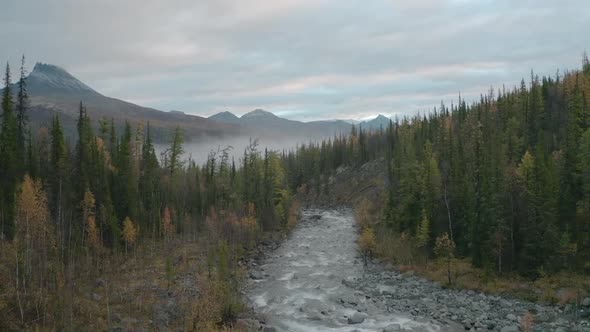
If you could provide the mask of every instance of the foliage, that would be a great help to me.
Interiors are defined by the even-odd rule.
[[[128,217],[127,216],[124,220],[123,225],[123,240],[125,241],[126,247],[133,247],[135,243],[137,240],[138,235],[138,231],[133,221]]]

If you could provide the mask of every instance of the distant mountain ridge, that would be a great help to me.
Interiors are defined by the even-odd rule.
[[[141,106],[121,100],[104,96],[76,78],[64,69],[54,65],[42,63],[37,63],[26,80],[30,101],[29,119],[33,129],[48,125],[56,114],[59,114],[67,135],[74,136],[78,114],[79,104],[83,102],[91,119],[96,123],[102,118],[114,119],[119,128],[127,121],[135,125],[139,123],[145,124],[149,121],[156,141],[166,142],[175,127],[180,126],[184,131],[187,139],[200,136],[218,136],[239,134],[239,128],[228,123],[214,121],[198,116],[185,114],[181,112],[166,112]],[[17,90],[16,83],[11,88],[14,94]]]
[[[380,114],[374,119],[367,121],[341,120],[329,120],[305,122],[286,119],[278,116],[270,112],[260,109],[256,109],[239,117],[232,113],[227,111],[217,113],[207,118],[215,121],[241,125],[248,128],[254,128],[264,132],[296,133],[308,135],[312,137],[324,137],[341,134],[348,134],[353,124],[364,129],[373,130],[385,129],[389,126],[390,118]]]
[[[182,128],[188,141],[203,136],[239,136],[262,137],[296,137],[302,140],[319,139],[335,135],[348,134],[354,120],[332,120],[304,122],[286,119],[261,109],[256,109],[239,117],[228,111],[218,113],[207,118],[176,111],[166,112],[138,105],[103,95],[81,81],[59,66],[43,63],[37,63],[27,78],[27,86],[30,98],[29,120],[33,128],[47,126],[55,115],[59,114],[67,134],[75,139],[75,134],[79,103],[83,101],[89,115],[96,124],[101,118],[113,119],[119,128],[127,121],[135,125],[150,122],[156,141],[167,142],[174,128],[178,126]],[[388,127],[390,119],[381,115],[372,120],[354,124],[372,130]],[[13,94],[17,91],[15,83],[12,87]]]

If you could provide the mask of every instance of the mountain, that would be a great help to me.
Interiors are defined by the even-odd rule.
[[[34,129],[49,124],[54,114],[59,114],[68,137],[74,135],[80,102],[83,102],[91,119],[96,122],[103,117],[114,120],[119,128],[127,121],[133,124],[150,122],[155,141],[167,142],[174,127],[180,126],[184,131],[187,140],[200,136],[218,136],[239,134],[239,130],[235,125],[210,120],[199,116],[189,115],[179,112],[165,112],[141,106],[121,100],[104,96],[79,80],[62,68],[49,64],[37,63],[27,78],[27,85],[30,98],[30,104],[29,119]],[[16,93],[16,84],[11,89]]]
[[[368,121],[364,121],[360,123],[361,127],[365,129],[376,130],[378,130],[382,128],[384,129],[388,128],[389,125],[391,120],[383,115],[379,114],[376,118]]]
[[[299,138],[304,141],[332,136],[340,133],[344,134],[349,132],[351,127],[350,123],[340,120],[304,122],[286,119],[278,116],[270,112],[260,109],[256,109],[239,117],[229,112],[221,112],[211,116],[208,119],[224,123],[240,125],[241,132],[254,137],[292,137]]]
[[[261,120],[280,119],[279,117],[272,113],[261,109],[256,109],[252,111],[245,114],[241,117],[242,120],[251,121]]]
[[[81,96],[100,96],[100,94],[82,82],[77,79],[62,68],[49,64],[37,63],[27,79],[27,86],[30,93],[34,95],[51,95],[74,94]]]
[[[234,124],[239,122],[239,117],[232,113],[227,111],[224,111],[211,116],[208,119],[218,122],[227,123],[234,123]]]
[[[79,80],[64,69],[51,64],[37,63],[27,78],[27,84],[30,100],[29,120],[34,130],[50,123],[55,114],[59,114],[67,136],[75,139],[77,121],[80,101],[84,104],[90,117],[96,124],[101,118],[113,119],[120,130],[126,120],[133,125],[150,122],[154,139],[158,142],[168,142],[173,129],[178,126],[183,129],[187,141],[203,136],[243,136],[276,138],[281,137],[297,138],[301,141],[313,140],[341,134],[349,134],[351,126],[351,121],[336,120],[304,122],[286,119],[264,110],[258,108],[239,117],[230,112],[220,112],[208,118],[186,114],[180,111],[167,112],[145,107],[103,95]],[[385,128],[389,123],[389,119],[381,115],[375,119],[361,123],[364,128],[373,129]],[[12,88],[16,94],[16,84]]]

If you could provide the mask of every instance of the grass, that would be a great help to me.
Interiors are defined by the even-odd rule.
[[[412,247],[409,239],[398,238],[398,240],[394,240],[386,234],[380,232],[377,255],[385,261],[394,265],[402,272],[412,271],[418,275],[450,288],[472,290],[489,294],[513,297],[529,301],[540,303],[558,304],[562,305],[570,303],[575,304],[590,293],[590,279],[578,274],[565,272],[554,274],[546,274],[535,280],[530,280],[514,274],[508,274],[498,275],[481,268],[474,267],[468,258],[456,258],[452,260],[451,269],[452,283],[448,285],[447,270],[447,263],[443,260],[427,260],[424,254]],[[390,239],[386,242],[384,238]]]
[[[164,310],[169,315],[167,328],[173,331],[188,331],[192,330],[207,331],[231,331],[231,327],[222,326],[218,324],[228,306],[231,306],[232,315],[238,315],[244,308],[237,292],[229,292],[227,286],[217,278],[208,278],[205,239],[190,240],[179,237],[169,242],[145,240],[140,242],[134,249],[127,254],[122,253],[105,255],[99,265],[100,271],[96,268],[97,263],[84,259],[76,261],[70,288],[63,281],[59,289],[43,297],[48,303],[47,310],[41,320],[27,321],[25,325],[16,325],[21,320],[16,316],[18,312],[9,301],[0,301],[0,320],[15,323],[10,325],[0,324],[8,330],[73,331],[102,331],[120,328],[127,330],[157,330],[155,312]],[[232,282],[238,283],[243,272],[231,278]],[[208,308],[207,314],[195,308]]]
[[[361,200],[355,208],[355,217],[360,227],[375,227],[376,241],[375,255],[384,261],[394,266],[402,272],[412,272],[420,276],[450,288],[472,290],[489,294],[512,297],[539,303],[546,303],[563,305],[568,304],[579,304],[584,297],[590,296],[590,279],[579,274],[568,272],[563,272],[551,274],[541,272],[541,277],[535,280],[526,279],[514,273],[500,275],[485,269],[475,267],[468,258],[452,258],[451,275],[452,283],[448,285],[447,264],[446,260],[434,260],[424,251],[416,247],[415,240],[407,234],[400,234],[377,222],[383,208],[366,200]]]

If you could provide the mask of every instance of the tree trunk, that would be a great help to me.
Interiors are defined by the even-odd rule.
[[[451,275],[451,258],[449,257],[447,261],[447,270],[448,282],[450,286],[452,284]]]
[[[21,323],[24,323],[24,310],[22,304],[21,297],[20,299],[19,280],[19,263],[18,250],[17,246],[15,246],[16,266],[15,273],[16,271],[16,291],[17,303],[18,303],[21,320]]]

